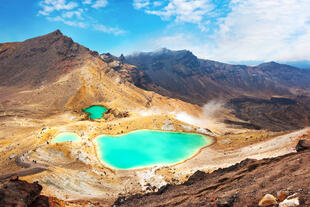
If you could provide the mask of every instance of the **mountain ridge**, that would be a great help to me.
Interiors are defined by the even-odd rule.
[[[138,69],[146,73],[156,84],[172,93],[174,98],[179,98],[182,100],[201,105],[209,100],[213,98],[230,98],[243,95],[265,97],[269,97],[272,95],[287,95],[289,96],[295,94],[291,87],[301,88],[310,82],[310,70],[306,70],[274,62],[268,62],[256,66],[236,65],[232,65],[211,60],[198,59],[193,53],[187,50],[173,51],[165,48],[161,50],[153,52],[144,52],[133,55],[126,56],[126,61],[130,64],[136,65]],[[169,94],[162,94],[163,95],[171,96]],[[146,85],[143,89],[148,89]]]
[[[278,70],[272,63],[264,65],[257,71],[254,67],[242,66],[234,66],[214,61],[203,61],[187,50],[176,52],[165,50],[163,54],[145,58],[145,68],[129,64],[124,56],[116,57],[108,53],[100,54],[74,42],[71,38],[64,36],[59,30],[48,34],[17,43],[4,43],[0,45],[0,139],[2,154],[0,161],[1,175],[2,179],[12,175],[19,175],[28,182],[38,181],[44,188],[44,196],[57,197],[56,202],[61,206],[71,205],[76,206],[111,205],[118,196],[154,191],[164,184],[181,184],[198,169],[208,171],[236,163],[240,158],[253,157],[261,158],[280,155],[291,152],[293,143],[307,132],[308,128],[288,134],[284,131],[303,128],[309,124],[310,98],[301,94],[298,99],[285,97],[295,95],[298,88],[289,87],[298,79],[298,75],[286,80],[285,77],[290,77],[292,68],[285,66],[279,81],[274,77]],[[95,146],[96,138],[103,134],[117,136],[141,129],[171,131],[183,133],[197,133],[213,137],[215,142],[184,162],[171,166],[157,166],[152,168],[123,171],[111,169],[102,162]],[[215,183],[219,184],[219,188],[230,188],[237,183],[226,185],[228,181],[241,181],[247,185],[254,169],[261,170],[260,176],[263,180],[267,168],[255,167],[270,161],[260,161],[242,162],[247,166],[239,171],[232,171],[233,179],[229,180],[224,173],[221,178],[214,176]],[[81,110],[92,105],[100,105],[108,109],[101,119],[92,120]],[[53,143],[54,138],[64,132],[76,133],[82,139],[78,142],[62,143]],[[200,100],[206,101],[222,96],[232,109],[237,108],[234,113],[219,101],[202,108]],[[187,198],[178,199],[179,187],[172,187],[172,191],[167,192],[167,199],[176,198],[178,204]],[[288,167],[281,164],[280,172],[284,170],[292,172],[299,157]],[[251,188],[254,196],[257,189],[266,186],[264,181]],[[190,190],[191,182],[195,182],[192,186],[197,184],[195,179],[190,179],[183,190]],[[204,191],[205,185],[204,178],[196,189]],[[299,176],[302,170],[308,170],[307,165],[298,164],[301,168],[297,172]],[[269,179],[268,187],[273,190],[273,179]],[[188,196],[199,203],[202,199]],[[176,99],[170,97],[180,97],[188,102]],[[273,164],[276,168],[279,164],[271,160]],[[271,178],[282,174],[270,174]],[[300,92],[307,91],[307,85]],[[282,86],[281,81],[289,83]],[[298,182],[304,181],[302,176]],[[158,204],[157,198],[154,205]]]
[[[7,110],[15,110],[19,105],[28,106],[38,105],[49,110],[62,110],[73,109],[78,110],[88,105],[95,103],[105,102],[112,107],[118,107],[122,110],[138,107],[146,108],[159,104],[160,100],[171,102],[181,102],[177,100],[168,99],[152,92],[145,91],[135,86],[132,79],[137,80],[144,75],[136,70],[132,65],[114,62],[110,62],[101,57],[98,52],[89,49],[75,42],[70,37],[64,36],[60,30],[56,31],[20,42],[14,43],[4,43],[0,45],[0,86],[2,90],[0,92],[0,104]],[[198,109],[198,107],[185,104],[190,108],[194,108]],[[168,104],[167,108],[175,108],[172,104]],[[38,107],[30,107],[39,111]],[[153,86],[145,82],[145,85]]]

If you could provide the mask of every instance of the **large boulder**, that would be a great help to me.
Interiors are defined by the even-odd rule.
[[[310,140],[299,140],[298,144],[296,146],[296,151],[299,152],[305,150],[310,149]]]
[[[0,186],[0,206],[11,207],[22,207],[26,206],[37,207],[45,207],[49,206],[48,198],[40,195],[41,189],[42,191],[42,186],[35,182],[36,183],[27,183],[29,182],[19,180],[17,176],[5,182],[1,185]]]
[[[273,195],[269,194],[266,194],[260,201],[258,205],[261,207],[266,207],[273,206],[277,204],[277,200],[276,199]]]

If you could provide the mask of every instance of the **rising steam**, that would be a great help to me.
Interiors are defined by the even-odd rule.
[[[197,117],[187,114],[189,113],[183,112],[175,113],[175,117],[176,119],[181,121],[198,127],[207,128],[211,128],[215,125],[216,125],[219,120],[218,119],[220,116],[224,108],[224,102],[220,100],[212,100],[204,105],[202,108],[202,113]]]
[[[219,116],[220,118],[224,108],[224,102],[220,100],[212,100],[202,106],[202,111],[200,115],[198,117],[196,116],[191,115],[184,111],[180,112],[172,111],[174,112],[166,112],[158,108],[153,108],[146,111],[140,111],[136,112],[143,116],[157,115],[160,114],[170,114],[174,115],[176,119],[185,123],[196,126],[196,127],[207,128],[211,129],[215,127],[216,129],[217,127],[220,123]]]

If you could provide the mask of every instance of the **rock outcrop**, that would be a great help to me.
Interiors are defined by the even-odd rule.
[[[276,199],[273,195],[269,194],[266,194],[260,201],[258,205],[261,207],[275,206],[278,203]]]
[[[308,175],[310,174],[310,150],[308,141],[304,140],[299,142],[298,149],[304,149],[301,151],[285,155],[280,157],[260,160],[256,160],[246,159],[240,163],[227,168],[217,170],[209,174],[199,171],[193,174],[184,184],[178,185],[167,185],[163,187],[156,193],[150,193],[143,195],[134,195],[128,198],[119,198],[114,204],[114,206],[150,206],[154,207],[165,206],[205,206],[238,207],[245,206],[249,207],[266,206],[310,206],[310,179]],[[278,197],[273,196],[278,194]]]
[[[41,189],[42,191],[42,186],[37,183],[29,183],[25,181],[20,180],[16,177],[9,180],[8,180],[0,185],[0,206],[3,207],[27,207],[25,206],[34,207],[48,207],[49,205],[48,197],[40,195]]]
[[[310,140],[299,140],[298,144],[296,146],[296,151],[299,152],[310,149]]]

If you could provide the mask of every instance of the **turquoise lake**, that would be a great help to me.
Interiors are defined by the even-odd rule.
[[[73,142],[81,140],[80,139],[80,138],[77,134],[71,133],[61,133],[57,135],[57,136],[51,141],[55,143],[64,142],[73,141]]]
[[[149,166],[159,164],[172,164],[180,162],[194,155],[198,152],[200,148],[212,144],[212,138],[203,135],[188,133],[170,132],[147,130],[138,130],[124,135],[116,136],[101,135],[96,138],[96,142],[99,155],[103,163],[104,163],[111,167],[121,169],[126,169]]]
[[[95,106],[91,106],[87,108],[83,109],[83,112],[89,113],[88,117],[92,119],[95,119],[102,118],[104,112],[105,113],[107,110],[108,109],[102,106],[97,106],[97,105]]]

